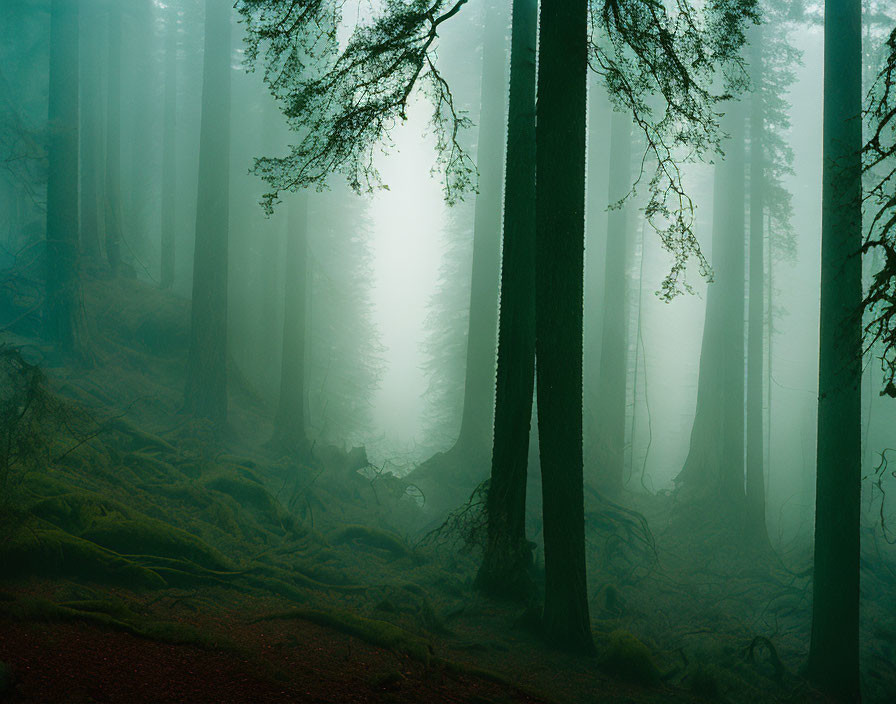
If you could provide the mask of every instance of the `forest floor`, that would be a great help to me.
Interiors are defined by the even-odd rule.
[[[313,459],[302,463],[269,448],[271,409],[232,373],[229,424],[224,433],[179,414],[187,346],[187,303],[134,280],[93,280],[86,284],[85,295],[96,362],[90,369],[59,365],[37,338],[37,322],[25,315],[0,337],[44,372],[39,388],[21,381],[24,368],[6,347],[0,380],[31,399],[24,415],[21,402],[3,419],[18,451],[3,475],[0,514],[0,699],[18,702],[575,702],[822,701],[799,676],[808,641],[808,580],[771,560],[746,559],[721,545],[691,545],[669,527],[670,497],[626,496],[615,503],[589,498],[588,537],[596,657],[576,656],[546,648],[532,629],[529,609],[484,599],[472,587],[477,558],[450,529],[422,542],[420,528],[434,521],[403,479],[370,468],[363,451],[316,446]],[[889,552],[886,567],[865,576],[866,605],[863,631],[866,701],[890,702],[896,689],[896,612],[891,607],[896,581]]]

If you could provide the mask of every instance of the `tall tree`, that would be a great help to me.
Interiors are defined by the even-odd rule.
[[[477,584],[491,594],[525,598],[531,590],[530,578],[531,550],[525,536],[526,480],[535,374],[535,130],[537,0],[514,0],[512,14],[510,85],[505,181],[504,222],[495,416],[491,477],[486,502],[488,525],[483,561],[477,577]]]
[[[121,262],[122,221],[121,202],[121,50],[122,11],[120,2],[111,2],[108,7],[107,64],[106,147],[104,193],[105,201],[104,216],[106,240],[105,245],[107,260],[113,273],[118,273]]]
[[[81,31],[85,41],[81,42],[80,84],[81,88],[81,110],[80,179],[81,247],[84,254],[96,261],[101,257],[101,244],[105,234],[104,224],[102,188],[103,170],[102,160],[103,150],[102,137],[103,125],[102,94],[103,54],[103,14],[98,0],[89,0],[81,4]]]
[[[227,290],[228,274],[231,62],[231,23],[229,3],[218,0],[206,0],[204,55],[198,189],[193,277],[190,345],[184,405],[186,411],[221,424],[227,419]]]
[[[90,359],[81,291],[79,263],[78,182],[79,153],[79,0],[52,0],[50,20],[50,62],[48,119],[49,123],[46,235],[46,297],[44,311],[44,326],[46,335],[62,354],[84,362]]]
[[[632,188],[631,167],[631,117],[615,109],[611,117],[609,199],[610,209],[608,214],[603,303],[603,319],[597,406],[597,432],[600,438],[598,459],[599,469],[598,481],[607,489],[616,490],[622,488],[624,463],[627,376],[626,372],[627,328],[628,313],[626,303],[626,257],[628,233],[627,204],[618,202],[627,196]]]
[[[495,377],[501,230],[501,191],[503,156],[506,65],[505,38],[505,14],[493,0],[487,0],[485,7],[481,90],[477,163],[479,174],[479,188],[475,206],[469,327],[468,327],[463,409],[460,432],[456,446],[462,453],[469,453],[478,459],[487,456],[492,439]]]
[[[809,661],[809,677],[828,693],[843,701],[859,701],[859,619],[861,471],[862,263],[859,254],[862,248],[862,81],[861,0],[828,0],[824,8],[824,77],[820,335],[815,538],[812,621]]]
[[[570,648],[593,649],[586,584],[582,440],[582,324],[588,44],[587,0],[545,0],[541,1],[536,119],[536,247],[535,288],[538,419],[543,498],[545,577],[544,627],[547,638]]]
[[[283,449],[300,454],[307,450],[307,437],[305,423],[306,386],[305,377],[306,355],[306,319],[308,283],[307,248],[307,229],[308,223],[307,194],[302,192],[297,194],[290,194],[288,209],[288,227],[286,257],[286,280],[279,403],[275,420],[273,443]]]
[[[689,452],[683,468],[676,480],[685,494],[705,503],[707,509],[716,512],[714,518],[730,518],[732,508],[742,512],[744,505],[744,346],[745,220],[744,191],[745,187],[744,110],[740,104],[732,104],[727,112],[725,127],[731,136],[724,160],[714,168],[712,258],[715,278],[708,291],[699,371],[696,413],[692,429]]]
[[[165,78],[164,97],[161,186],[161,233],[160,284],[163,289],[169,288],[173,285],[175,273],[177,178],[177,146],[176,142],[177,114],[177,59],[179,26],[177,5],[171,4],[166,18],[165,35]]]

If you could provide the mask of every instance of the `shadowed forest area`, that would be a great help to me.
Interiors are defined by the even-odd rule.
[[[878,0],[4,0],[0,4],[0,702],[449,702],[465,703],[693,702],[896,702],[896,100],[896,4]]]

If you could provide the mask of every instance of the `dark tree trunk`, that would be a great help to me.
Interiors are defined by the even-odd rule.
[[[542,474],[545,566],[545,598],[543,620],[546,638],[567,648],[592,650],[585,563],[582,433],[582,344],[587,81],[587,0],[543,0],[541,6],[537,95],[536,158],[536,346],[539,443]]]
[[[79,3],[75,0],[53,0],[51,5],[50,44],[48,169],[46,235],[46,298],[44,310],[44,324],[46,336],[63,355],[85,363],[90,359],[82,300],[79,267],[78,173],[79,163]]]
[[[612,207],[631,190],[631,118],[626,114],[614,110],[611,121],[610,170],[608,195],[611,209],[608,215],[603,304],[603,319],[597,407],[597,431],[599,435],[598,478],[601,484],[612,490],[619,490],[623,483],[627,375],[626,360],[627,343],[626,274],[627,213],[626,206]]]
[[[531,553],[525,534],[527,468],[535,370],[535,103],[537,20],[537,0],[514,0],[511,50],[509,114],[505,179],[504,238],[499,326],[495,422],[491,478],[487,500],[488,529],[485,553],[476,582],[486,591],[499,596],[524,597],[532,590],[529,572]]]
[[[161,288],[166,289],[173,285],[175,273],[176,194],[177,190],[176,179],[177,157],[176,144],[177,85],[177,52],[178,16],[176,7],[172,5],[169,9],[165,33],[165,81],[162,154],[160,280]]]
[[[308,290],[307,245],[307,194],[303,192],[296,194],[289,194],[284,315],[280,388],[279,401],[272,442],[276,446],[298,455],[307,449],[307,438],[305,430],[305,403],[306,399],[305,382],[306,318]]]
[[[106,242],[106,256],[113,273],[118,273],[121,261],[122,218],[121,209],[121,186],[120,182],[121,162],[121,22],[121,4],[117,2],[109,3],[108,30],[106,137],[105,191],[105,206],[104,211]]]
[[[708,290],[698,383],[697,407],[691,435],[689,453],[682,471],[676,479],[687,497],[707,501],[707,509],[717,514],[711,518],[730,518],[732,510],[742,511],[744,506],[744,286],[745,282],[744,135],[744,119],[742,109],[737,105],[730,105],[723,126],[732,137],[726,145],[726,158],[714,168],[712,263],[715,277]]]
[[[81,248],[83,253],[94,261],[101,258],[101,243],[105,235],[102,204],[103,159],[102,128],[102,49],[103,45],[102,16],[97,0],[82,2],[81,21],[81,31],[85,41],[81,42],[80,84],[81,92],[80,196],[81,228]]]
[[[861,457],[862,263],[859,253],[862,245],[861,189],[862,105],[861,69],[862,60],[860,0],[829,0],[825,5],[822,228],[819,387],[813,608],[809,668],[810,678],[827,693],[844,702],[859,702],[859,633]]]
[[[218,0],[206,0],[205,38],[197,211],[193,279],[190,347],[185,395],[185,410],[218,423],[224,423],[227,413],[226,363],[227,359],[227,306],[229,211],[230,123],[231,8],[229,3]]]
[[[457,448],[475,458],[487,456],[492,437],[495,380],[501,228],[501,193],[503,156],[506,65],[504,15],[492,1],[486,5],[477,162],[479,173],[479,190],[475,205],[470,310],[468,330],[463,410]]]
[[[764,365],[764,298],[765,294],[764,257],[764,211],[765,207],[764,120],[762,96],[755,92],[751,99],[750,138],[750,207],[748,327],[746,445],[746,472],[747,528],[758,546],[768,546],[766,522],[763,409]],[[751,45],[751,64],[755,70],[761,70],[762,60],[761,28],[755,28]]]

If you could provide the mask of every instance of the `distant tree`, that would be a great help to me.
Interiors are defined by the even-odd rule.
[[[104,10],[100,5],[100,0],[85,0],[81,5],[81,29],[82,35],[80,65],[81,107],[80,186],[80,212],[81,246],[83,253],[93,261],[100,260],[105,234],[103,202],[103,189],[104,167],[102,162],[103,148],[102,140],[103,126],[102,82],[104,70]]]
[[[122,16],[121,2],[108,3],[107,55],[106,154],[104,190],[105,205],[104,218],[106,239],[105,244],[106,256],[113,273],[118,273],[121,261],[122,222],[121,201],[121,50]]]
[[[160,287],[164,289],[172,288],[175,275],[176,246],[177,156],[176,131],[177,125],[177,62],[179,23],[177,5],[171,4],[167,12],[165,28],[165,50],[163,131],[162,146],[161,203]]]
[[[300,456],[308,450],[305,410],[307,402],[306,369],[306,322],[308,282],[308,269],[307,260],[308,196],[305,192],[290,195],[288,207],[288,226],[286,256],[285,299],[279,398],[272,442],[278,447]]]
[[[223,424],[227,415],[227,317],[230,161],[231,29],[230,4],[216,0],[206,0],[205,39],[200,140],[198,192],[193,277],[190,346],[184,402],[185,411]]]
[[[62,354],[83,363],[91,360],[83,307],[79,267],[78,177],[79,157],[79,0],[52,0],[50,22],[49,127],[46,238],[46,299],[44,305],[44,327],[46,335]]]
[[[862,12],[860,0],[827,0],[824,10],[824,85],[821,265],[821,289],[816,501],[812,623],[808,675],[823,691],[842,701],[859,701],[859,615],[861,462],[862,296],[862,118]]]

